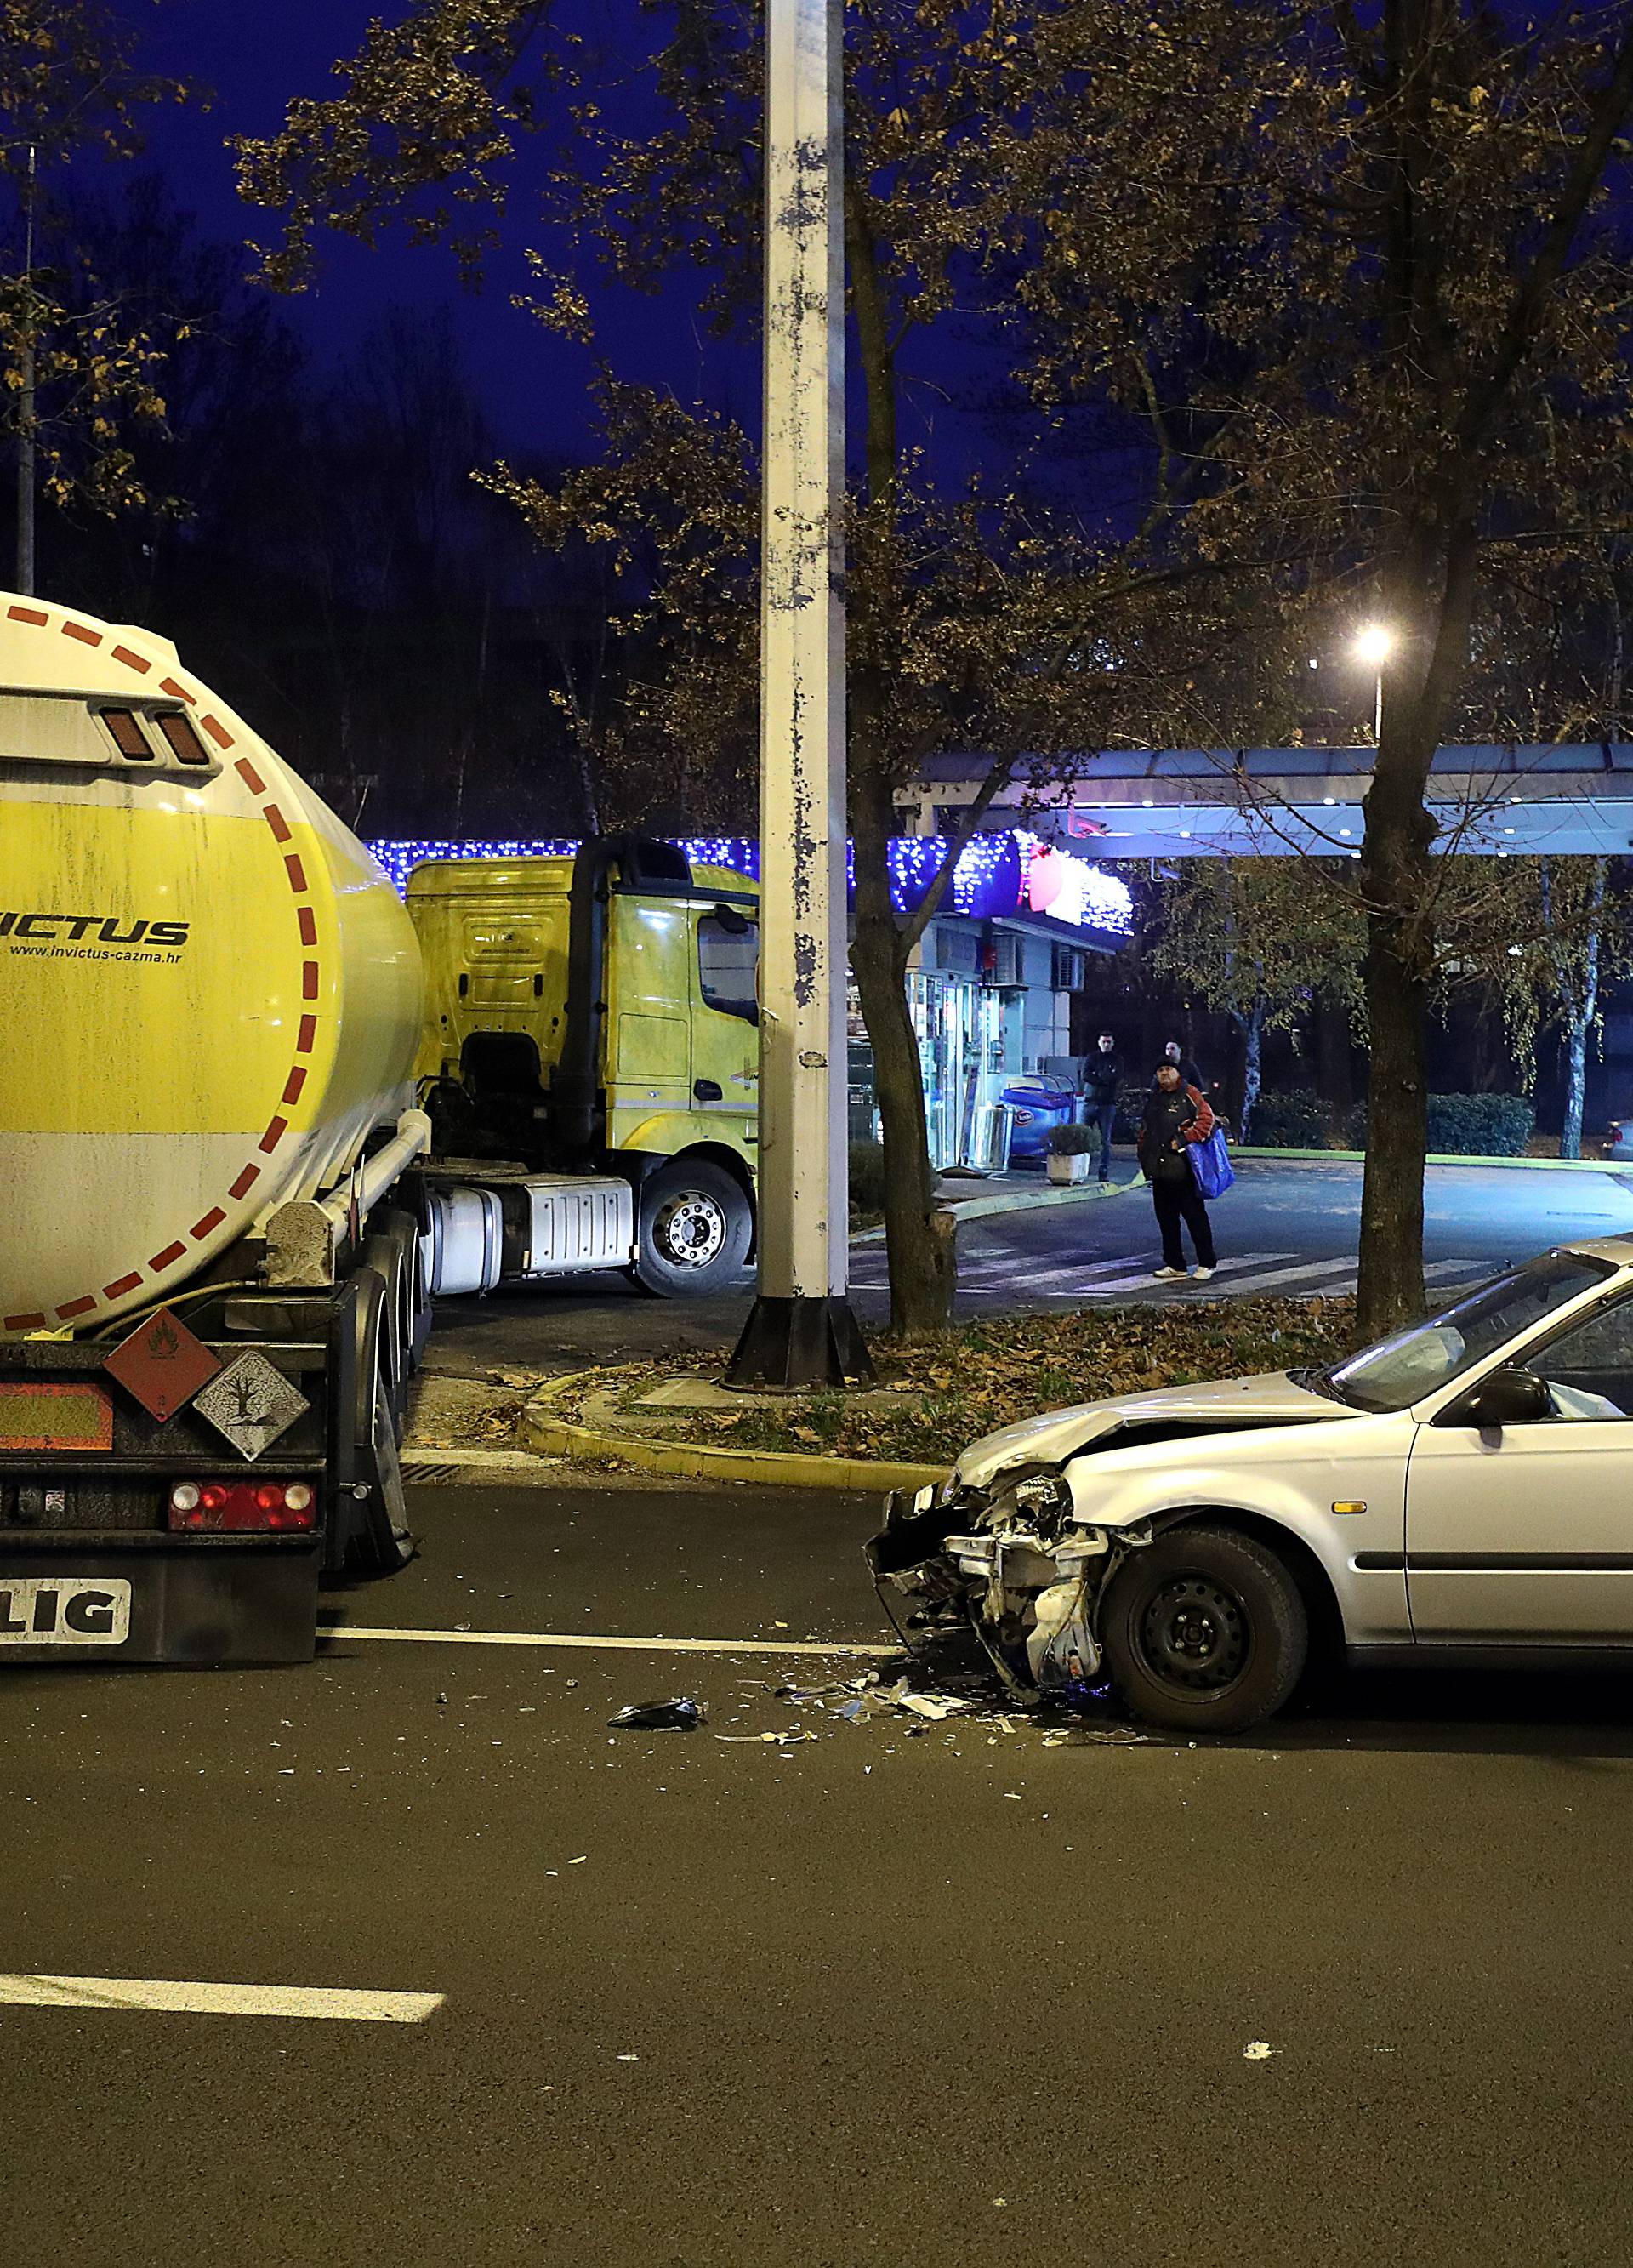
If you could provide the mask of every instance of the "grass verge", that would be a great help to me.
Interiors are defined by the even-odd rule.
[[[873,1351],[886,1395],[820,1395],[793,1402],[753,1401],[739,1410],[688,1411],[664,1437],[704,1446],[949,1465],[970,1441],[1010,1423],[1065,1406],[1132,1392],[1335,1360],[1357,1344],[1352,1299],[1268,1300],[1125,1307],[975,1322],[912,1344],[874,1344]],[[654,1382],[675,1372],[673,1362],[627,1365],[595,1374],[597,1390],[614,1389],[621,1409],[631,1410]],[[688,1364],[688,1369],[707,1375],[725,1368],[725,1356]]]

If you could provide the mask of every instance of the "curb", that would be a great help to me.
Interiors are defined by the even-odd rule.
[[[1482,1167],[1526,1170],[1569,1171],[1614,1174],[1625,1168],[1623,1161],[1520,1157],[1455,1153],[1429,1153],[1424,1159],[1425,1167]],[[1366,1152],[1343,1150],[1284,1150],[1232,1145],[1230,1152],[1232,1160],[1256,1160],[1285,1163],[1365,1163]]]
[[[592,1462],[614,1456],[633,1469],[680,1477],[862,1492],[916,1488],[945,1480],[949,1469],[901,1462],[837,1458],[826,1455],[710,1447],[603,1431],[555,1414],[549,1405],[577,1386],[602,1373],[592,1371],[564,1374],[537,1392],[523,1410],[517,1438],[533,1453]]]
[[[938,1204],[959,1223],[1018,1211],[1050,1209],[1063,1204],[1105,1201],[1144,1187],[1143,1177],[1137,1174],[1131,1181],[1100,1183],[1097,1182],[1065,1186],[1046,1185],[1038,1189],[949,1203],[938,1197]],[[886,1231],[882,1226],[860,1232],[850,1239],[852,1247],[884,1241]]]

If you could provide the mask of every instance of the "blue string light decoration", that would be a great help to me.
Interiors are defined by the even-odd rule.
[[[1022,918],[1033,914],[1074,927],[1126,936],[1132,932],[1132,899],[1127,885],[1103,869],[1025,830],[975,836],[960,852],[942,909],[973,918]],[[479,842],[376,840],[366,845],[401,895],[405,894],[410,869],[430,861],[513,860],[572,856],[579,846],[572,840]],[[887,848],[893,904],[902,915],[917,909],[938,873],[949,845],[943,836],[893,838]],[[693,865],[721,868],[759,880],[759,842],[750,837],[713,836],[682,839],[679,845]],[[854,845],[846,844],[847,895],[855,897]]]

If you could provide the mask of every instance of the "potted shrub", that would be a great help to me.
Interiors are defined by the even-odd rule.
[[[1089,1177],[1092,1160],[1100,1148],[1100,1136],[1097,1128],[1074,1122],[1055,1129],[1049,1138],[1047,1167],[1049,1182],[1064,1185],[1085,1182]]]

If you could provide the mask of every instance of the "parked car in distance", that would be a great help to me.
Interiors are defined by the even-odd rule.
[[[1179,1731],[1233,1733],[1259,1723],[1282,1707],[1313,1657],[1377,1664],[1633,1662],[1633,1238],[1563,1246],[1540,1256],[1427,1319],[1332,1366],[1122,1396],[1023,1421],[971,1445],[945,1484],[889,1498],[885,1526],[866,1548],[880,1594],[909,1647],[924,1648],[944,1632],[973,1632],[1018,1700],[1109,1677],[1138,1716]]]
[[[1605,1155],[1608,1160],[1619,1161],[1633,1161],[1633,1119],[1614,1119],[1607,1123]]]

